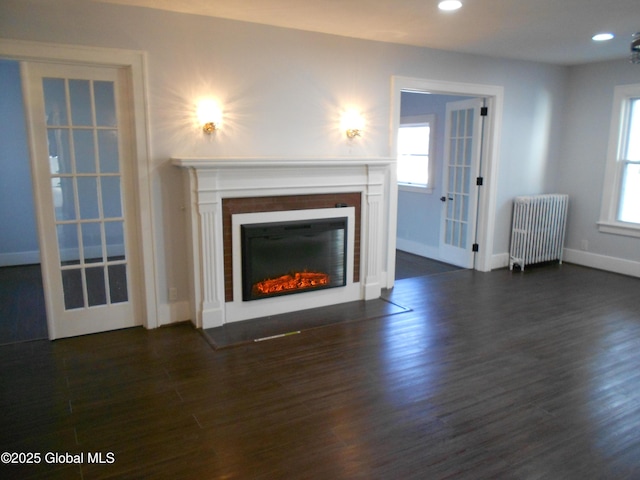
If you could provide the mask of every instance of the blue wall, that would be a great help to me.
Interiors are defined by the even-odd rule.
[[[15,61],[0,60],[0,163],[3,172],[0,177],[0,266],[34,263],[39,263],[39,250],[35,218],[29,157],[25,123],[19,63]]]

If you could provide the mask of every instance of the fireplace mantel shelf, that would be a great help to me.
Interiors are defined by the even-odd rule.
[[[283,158],[277,157],[172,157],[172,164],[184,168],[208,169],[213,168],[231,168],[235,169],[263,167],[294,167],[343,166],[347,167],[373,165],[380,166],[385,166],[395,162],[395,159],[390,157],[328,157],[330,158],[302,157]]]

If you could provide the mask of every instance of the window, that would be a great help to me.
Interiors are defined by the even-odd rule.
[[[618,234],[636,236],[640,237],[640,84],[615,87],[613,119],[611,130],[601,217],[599,224],[600,231]]]
[[[628,123],[622,144],[622,148],[623,154],[620,160],[623,164],[622,183],[621,187],[619,221],[628,222],[640,224],[640,98],[635,98],[630,101]]]
[[[431,155],[433,130],[433,116],[428,116],[428,120],[415,123],[409,123],[401,124],[398,131],[397,182],[402,187],[410,187],[426,192],[430,192],[432,188],[432,160]]]

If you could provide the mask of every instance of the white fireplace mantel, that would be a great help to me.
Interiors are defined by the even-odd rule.
[[[395,181],[394,158],[271,158],[195,158],[177,157],[172,159],[172,164],[185,169],[185,186],[189,208],[191,304],[192,318],[197,327],[212,328],[231,322],[268,314],[282,313],[349,301],[378,298],[386,283],[383,267],[385,258],[391,182]],[[253,308],[249,310],[267,312],[260,314],[243,314],[239,299],[234,298],[233,305],[225,301],[222,211],[222,199],[227,198],[361,192],[360,281],[346,287],[254,301],[264,303],[266,310]]]

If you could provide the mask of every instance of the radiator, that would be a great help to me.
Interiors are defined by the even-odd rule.
[[[514,202],[510,254],[510,269],[517,265],[524,271],[525,265],[556,260],[562,263],[562,255],[565,233],[568,202],[568,195],[562,194],[544,194],[546,195],[525,196],[515,197]]]

